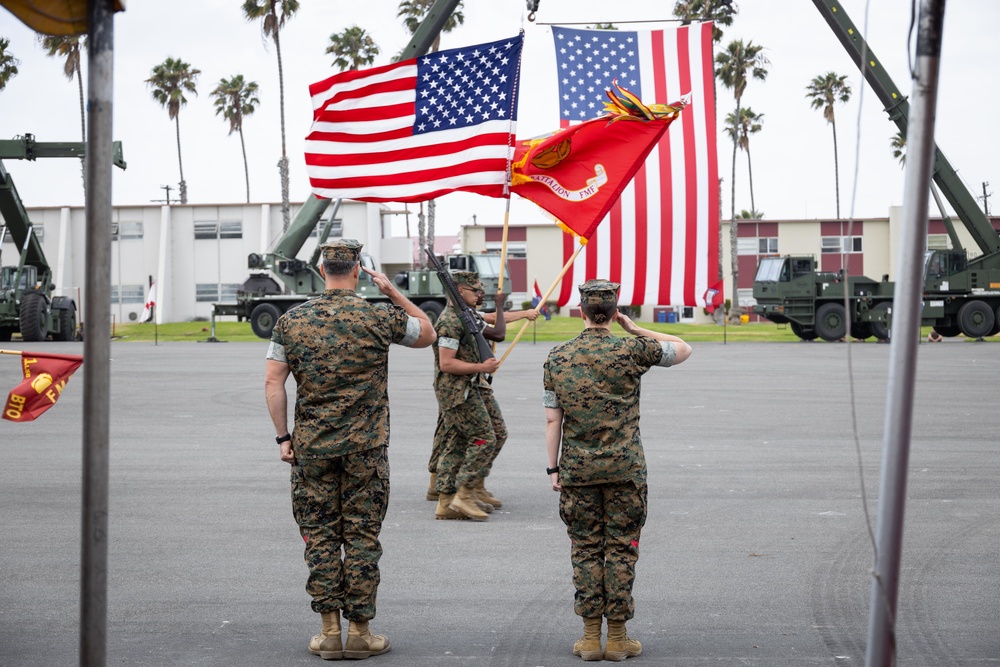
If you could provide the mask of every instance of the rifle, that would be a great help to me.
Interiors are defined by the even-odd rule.
[[[445,290],[458,312],[458,316],[465,329],[473,338],[476,344],[479,356],[481,362],[495,357],[490,345],[486,340],[478,326],[478,322],[473,310],[466,303],[459,292],[458,287],[453,278],[430,250],[425,248],[431,265],[437,273]]]

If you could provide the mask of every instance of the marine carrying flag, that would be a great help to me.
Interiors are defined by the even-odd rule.
[[[311,131],[306,138],[305,159],[312,189],[316,196],[378,202],[420,202],[457,190],[505,198],[508,165],[515,128],[519,64],[523,35],[506,40],[446,50],[384,66],[344,72],[310,86],[314,118]]]
[[[83,362],[83,356],[24,352],[20,353],[24,380],[9,393],[2,417],[7,420],[17,422],[33,421],[56,403],[71,376]]]
[[[605,91],[615,79],[639,99],[663,102],[691,95],[689,104],[677,125],[661,137],[633,178],[563,280],[558,301],[562,306],[574,299],[576,286],[592,278],[606,278],[622,284],[618,302],[623,305],[657,304],[704,305],[704,291],[718,279],[718,247],[719,215],[712,30],[711,21],[667,30],[643,31],[602,31],[553,27],[556,54],[561,126],[566,127],[595,117],[603,107]],[[563,238],[564,262],[575,252],[574,239],[568,235]]]

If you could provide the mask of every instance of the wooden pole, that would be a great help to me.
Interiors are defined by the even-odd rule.
[[[553,283],[544,294],[538,306],[534,308],[537,316],[542,304],[546,303],[552,293],[571,267],[577,257],[582,250],[584,246],[582,242],[566,263]],[[525,320],[517,335],[499,361],[501,366],[514,347],[520,339],[531,322],[531,320]]]

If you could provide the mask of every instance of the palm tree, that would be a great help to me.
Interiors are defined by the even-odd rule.
[[[748,107],[741,108],[738,122],[732,113],[727,115],[725,129],[726,133],[737,142],[739,148],[747,153],[749,185],[751,204],[751,211],[756,210],[754,201],[753,188],[751,159],[749,145],[749,136],[762,130],[762,120],[765,114],[757,114]]]
[[[599,30],[619,30],[613,23],[597,23],[593,26],[588,26],[588,28]]]
[[[262,24],[262,33],[265,39],[272,38],[275,44],[278,66],[282,157],[278,164],[281,181],[283,228],[286,232],[290,222],[289,183],[289,171],[287,155],[284,103],[283,69],[279,34],[286,21],[292,17],[299,8],[299,0],[244,0],[242,8],[245,19],[251,22],[261,18]],[[280,16],[278,12],[280,5]]]
[[[151,93],[154,99],[167,109],[169,118],[175,121],[180,178],[179,187],[181,204],[187,204],[187,188],[183,173],[179,124],[179,110],[188,103],[183,93],[187,92],[197,95],[196,80],[200,74],[200,70],[191,68],[189,64],[178,59],[168,57],[165,61],[152,69],[152,76],[144,82],[152,88]]]
[[[254,112],[256,107],[260,103],[257,97],[258,87],[256,82],[246,82],[242,75],[235,75],[229,80],[221,79],[211,94],[215,99],[216,115],[222,115],[224,119],[229,121],[230,128],[228,133],[238,132],[244,161],[247,196],[246,202],[250,204],[250,190],[248,164],[243,133],[243,120]]]
[[[86,47],[86,38],[78,36],[49,36],[40,34],[36,37],[41,46],[47,51],[47,55],[51,57],[60,56],[65,58],[63,70],[67,79],[71,81],[75,78],[78,84],[82,142],[86,142],[86,122],[84,89],[81,70],[82,52]],[[81,158],[81,166],[84,182],[84,188],[86,188],[86,174],[84,158]]]
[[[380,49],[366,30],[354,24],[339,33],[331,34],[329,38],[330,43],[327,47],[325,53],[336,56],[332,65],[342,71],[352,69],[356,70],[364,66],[373,64],[376,56],[380,54]]]
[[[748,77],[765,81],[768,73],[766,66],[770,63],[762,53],[763,47],[749,41],[745,44],[740,40],[734,40],[726,47],[725,51],[716,55],[715,60],[717,66],[715,74],[725,87],[733,91],[736,107],[733,117],[740,118],[741,99],[748,82]],[[735,214],[735,164],[738,145],[734,135],[733,148],[731,193],[732,202],[730,229],[731,264],[734,300],[738,292],[738,258],[737,247],[738,225]]]
[[[413,35],[434,4],[434,0],[401,0],[397,14],[397,18],[404,18],[403,22],[408,31]],[[464,24],[463,2],[459,1],[455,8],[434,40],[430,52],[437,51],[440,45],[440,39],[441,33],[446,33],[451,31],[459,25]],[[434,199],[428,201],[427,212],[427,237],[425,246],[422,236],[418,241],[421,248],[434,248],[436,204]],[[425,253],[420,252],[420,266],[426,266]]]
[[[906,139],[904,134],[899,130],[891,139],[892,156],[899,161],[901,165],[905,165],[905,153]]]
[[[738,7],[730,0],[676,0],[673,11],[674,15],[681,20],[681,25],[687,25],[694,21],[713,21],[713,43],[719,43],[723,37],[722,29],[718,26],[724,26],[728,27],[732,25],[734,15],[738,13]]]
[[[824,75],[815,77],[807,87],[807,93],[806,97],[811,99],[811,106],[815,109],[822,109],[824,117],[832,127],[834,148],[835,178],[835,186],[837,219],[840,220],[839,197],[839,168],[837,150],[837,142],[834,104],[838,101],[846,103],[850,98],[852,90],[846,82],[847,75],[838,75],[834,72],[829,72]]]
[[[734,15],[738,13],[738,8],[733,4],[733,0],[676,0],[672,13],[680,20],[682,25],[688,25],[694,21],[713,20],[713,47],[720,42],[723,36],[723,32],[720,26],[728,27],[732,25]],[[718,280],[723,279],[723,254],[722,229],[720,225],[718,232],[719,236],[718,251]],[[722,178],[719,177],[719,217],[722,218]],[[717,86],[717,79],[713,78],[713,88],[714,98],[718,101]],[[721,317],[722,309],[717,310]]]
[[[21,62],[8,50],[10,42],[7,38],[0,37],[0,90],[3,90],[11,79],[18,74],[18,66]]]
[[[741,210],[741,212],[735,215],[736,219],[745,220],[760,220],[764,218],[765,214],[762,212],[754,210],[746,211],[748,210]]]

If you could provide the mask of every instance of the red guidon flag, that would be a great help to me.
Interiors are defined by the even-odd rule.
[[[17,422],[33,421],[56,403],[69,379],[83,362],[83,356],[40,353],[21,351],[21,357],[24,380],[9,393],[2,416],[7,420]]]
[[[643,164],[644,160],[685,104],[646,106],[624,89],[615,86],[617,93],[609,91],[608,114],[568,127],[542,138],[517,142],[512,169],[512,192],[532,201],[555,217],[563,229],[579,237],[584,244],[592,237],[599,224]]]

